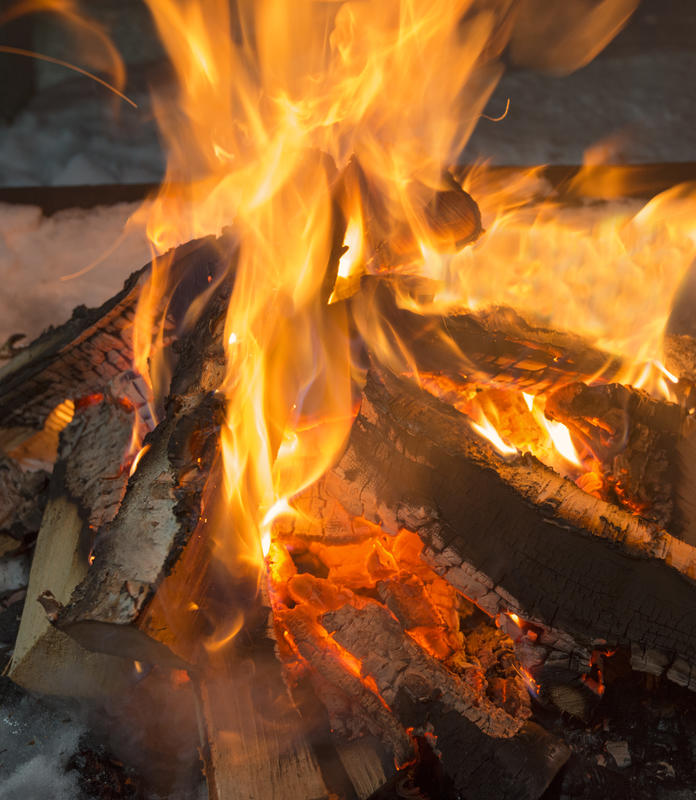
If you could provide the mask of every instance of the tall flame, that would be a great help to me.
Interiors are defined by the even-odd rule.
[[[153,102],[169,155],[163,190],[146,211],[150,238],[158,254],[177,244],[233,226],[240,245],[235,280],[225,325],[227,372],[221,389],[228,403],[222,443],[230,531],[220,542],[221,557],[231,565],[240,561],[260,567],[274,517],[289,510],[288,500],[330,467],[348,433],[352,418],[349,336],[344,297],[355,290],[354,277],[364,268],[367,219],[363,208],[344,186],[340,215],[336,211],[337,189],[353,155],[378,201],[379,224],[386,238],[405,227],[417,245],[404,268],[439,281],[438,308],[527,299],[552,288],[552,310],[565,306],[588,263],[609,257],[622,265],[618,288],[636,291],[632,236],[640,247],[646,235],[640,221],[610,231],[599,247],[573,238],[579,256],[570,259],[560,233],[546,231],[546,218],[516,214],[513,194],[490,191],[483,206],[490,232],[479,245],[458,254],[450,241],[444,249],[424,220],[423,210],[442,184],[444,170],[454,163],[502,72],[500,55],[514,31],[518,52],[526,26],[516,27],[517,4],[509,0],[400,0],[315,2],[311,0],[239,0],[233,14],[227,0],[146,0],[177,76],[176,98],[156,93]],[[161,355],[166,336],[162,312],[169,286],[167,258],[158,258],[136,319],[137,364],[160,392],[166,384]],[[621,26],[622,14],[589,15],[601,29],[571,34],[574,64],[584,61],[578,50],[585,41],[591,54]],[[399,358],[379,350],[388,339],[368,312],[359,331],[386,364],[408,363],[407,342]],[[539,233],[547,241],[541,253],[521,262]],[[610,335],[590,318],[582,326],[600,340]],[[606,305],[616,306],[613,285],[607,291]],[[654,314],[656,330],[662,321],[662,306]],[[540,278],[534,271],[542,259],[546,270]],[[664,278],[669,294],[676,279]]]
[[[346,209],[348,252],[336,263],[336,235],[342,236],[334,201],[337,178],[353,154],[379,191],[387,215],[421,226],[408,185],[415,179],[431,193],[465,141],[501,71],[495,37],[499,21],[489,5],[480,8],[470,0],[386,0],[380,3],[240,0],[233,15],[227,0],[146,0],[177,75],[177,99],[155,95],[155,108],[168,150],[167,176],[158,198],[147,209],[149,235],[157,252],[233,225],[240,241],[235,283],[226,318],[227,374],[221,389],[227,400],[226,423],[221,435],[230,534],[219,541],[219,556],[233,567],[235,561],[260,564],[274,516],[289,512],[288,499],[319,477],[330,466],[349,431],[352,419],[349,340],[345,304],[334,302],[332,273],[347,281],[362,255],[362,215],[357,205]],[[170,287],[167,258],[159,257],[139,309],[136,324],[136,367],[149,374],[156,391],[162,391],[163,299]]]

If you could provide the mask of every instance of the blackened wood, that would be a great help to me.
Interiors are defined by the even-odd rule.
[[[50,412],[66,398],[76,398],[98,392],[117,375],[131,368],[133,361],[133,321],[140,292],[150,276],[150,264],[129,276],[121,291],[97,308],[77,307],[68,322],[56,328],[50,328],[0,369],[0,448],[16,447],[22,439],[41,429]],[[160,311],[180,320],[191,301],[227,268],[224,254],[229,248],[224,238],[207,237],[182,246],[162,258],[168,259],[171,290],[163,301],[169,304]]]
[[[585,445],[599,462],[604,483],[603,496],[676,533],[678,529],[671,527],[674,509],[674,483],[676,476],[676,451],[685,421],[685,412],[676,404],[654,399],[645,392],[619,384],[587,386],[579,383],[565,386],[547,397],[545,411],[547,416],[568,426],[574,440]]]
[[[485,385],[506,388],[514,387],[536,394],[577,380],[612,379],[622,368],[621,358],[595,348],[581,336],[553,330],[528,322],[510,308],[495,307],[478,312],[463,312],[446,315],[417,313],[402,307],[397,298],[398,293],[425,301],[429,300],[429,287],[421,281],[368,277],[363,279],[360,293],[351,300],[352,313],[359,329],[370,350],[376,326],[383,332],[385,339],[397,354],[401,349],[400,342],[406,343],[410,360],[404,362],[403,370],[415,366],[424,377],[443,377],[457,386]]]
[[[425,652],[405,634],[399,622],[381,605],[367,601],[361,609],[347,605],[323,616],[322,621],[335,640],[361,661],[361,672],[373,678],[378,689],[404,726],[415,729],[414,734],[434,734],[446,774],[451,778],[457,790],[472,798],[538,798],[570,754],[567,748],[534,724],[508,715]]]
[[[326,489],[354,515],[367,517],[394,533],[403,527],[417,532],[426,545],[425,557],[438,573],[492,616],[511,612],[540,625],[541,643],[587,662],[594,648],[637,645],[665,653],[668,665],[678,658],[696,665],[696,621],[688,611],[696,601],[696,549],[652,525],[587,493],[528,455],[504,459],[471,430],[467,419],[403,379],[369,373],[361,407],[343,457],[325,479]]]
[[[203,516],[204,491],[218,454],[220,429],[224,415],[224,398],[215,392],[224,375],[224,350],[222,346],[222,332],[231,286],[226,281],[218,288],[192,332],[180,341],[178,364],[171,383],[171,394],[166,403],[164,420],[144,440],[148,447],[131,479],[118,515],[111,523],[99,532],[92,569],[74,594],[69,605],[60,612],[56,624],[88,648],[151,662],[181,664],[189,654],[177,653],[169,628],[161,618],[151,619],[149,608],[160,585],[173,571]],[[190,596],[180,596],[177,601],[181,606],[165,610],[174,615],[194,599]],[[199,579],[199,571],[193,570],[192,579]]]
[[[16,540],[17,547],[22,540],[27,542],[35,537],[39,529],[43,512],[46,503],[49,475],[43,470],[23,471],[14,460],[6,457],[0,457],[0,533],[8,534]]]

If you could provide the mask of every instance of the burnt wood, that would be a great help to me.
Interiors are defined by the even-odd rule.
[[[84,650],[78,643],[50,624],[49,619],[60,603],[67,602],[74,588],[88,573],[95,531],[110,521],[117,512],[128,479],[126,459],[134,418],[133,410],[122,403],[120,398],[109,393],[95,399],[77,410],[75,417],[62,433],[58,459],[50,482],[49,497],[36,544],[25,604],[8,674],[11,679],[30,691],[47,694],[77,696],[106,696],[127,686],[130,679],[131,668],[125,660]]]
[[[353,317],[369,351],[377,327],[395,354],[400,352],[400,341],[408,344],[409,360],[394,358],[388,366],[399,371],[413,370],[414,365],[424,378],[446,379],[454,387],[491,386],[505,388],[515,387],[536,394],[579,380],[610,380],[618,375],[623,366],[622,360],[615,355],[597,349],[580,336],[543,327],[525,319],[510,308],[494,307],[478,312],[464,311],[447,315],[417,313],[408,309],[398,296],[426,303],[432,295],[432,288],[424,281],[399,278],[393,280],[372,276],[363,279],[360,292],[350,300]]]
[[[678,532],[678,527],[670,525],[674,520],[674,483],[676,475],[676,453],[687,415],[679,405],[655,399],[641,390],[619,384],[589,386],[579,383],[565,386],[546,398],[545,413],[549,418],[565,423],[576,441],[586,446],[601,466],[604,498],[638,513],[662,527]]]
[[[340,500],[351,515],[366,517],[394,534],[403,527],[416,532],[425,543],[424,558],[440,575],[492,616],[514,613],[538,627],[537,644],[565,654],[567,661],[589,664],[593,649],[621,647],[660,654],[663,673],[678,661],[682,672],[696,663],[696,622],[689,610],[696,601],[696,550],[663,530],[586,493],[527,454],[504,459],[473,431],[465,417],[400,377],[372,370],[368,375],[362,402],[344,455],[324,479],[326,492]]]
[[[178,642],[160,615],[175,615],[194,600],[191,594],[181,593],[177,601],[181,608],[152,610],[151,605],[159,587],[173,571],[203,517],[204,493],[218,455],[220,429],[224,414],[224,397],[214,394],[224,375],[223,325],[231,287],[229,281],[219,286],[193,331],[180,341],[178,359],[163,420],[145,439],[147,449],[131,479],[116,518],[99,533],[93,566],[74,594],[69,605],[61,610],[55,624],[89,649],[128,656],[136,660],[181,665],[190,655],[183,641]],[[192,570],[191,580],[203,579],[200,570]]]
[[[56,328],[49,328],[33,342],[0,368],[0,445],[3,449],[14,448],[24,439],[41,429],[51,411],[66,398],[76,399],[99,391],[117,375],[131,369],[133,358],[132,348],[133,322],[138,300],[151,272],[151,264],[130,275],[121,291],[97,308],[76,307],[69,321]],[[224,239],[209,237],[185,244],[162,257],[169,262],[171,292],[166,307],[160,310],[172,318],[171,326],[175,326],[177,318],[182,318],[188,304],[228,267],[222,254],[231,249]],[[141,398],[140,406],[144,406],[147,398]]]
[[[538,798],[569,755],[567,748],[533,723],[512,717],[480,695],[460,677],[452,673],[416,645],[404,632],[399,622],[381,605],[367,601],[361,609],[348,605],[324,615],[322,621],[335,640],[360,660],[363,673],[373,678],[379,691],[405,727],[414,728],[414,733],[434,733],[445,772],[452,781],[456,790],[473,799],[494,798]]]

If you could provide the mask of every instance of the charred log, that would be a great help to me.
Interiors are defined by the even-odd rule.
[[[193,332],[180,342],[178,363],[172,382],[164,419],[145,440],[146,450],[130,482],[116,519],[99,531],[94,553],[94,563],[67,606],[58,613],[56,625],[89,649],[131,657],[136,660],[180,665],[187,658],[169,648],[172,638],[169,628],[150,606],[159,587],[175,568],[187,544],[192,538],[203,515],[204,490],[218,453],[219,432],[224,413],[224,399],[214,393],[224,374],[224,354],[221,335],[230,288],[226,283],[219,288]],[[193,596],[187,595],[179,598],[180,609],[167,609],[173,615],[192,603]],[[191,578],[196,580],[201,576],[195,570]]]
[[[324,615],[322,623],[340,645],[360,661],[362,673],[372,679],[380,695],[393,710],[402,725],[417,733],[433,735],[445,770],[458,790],[473,798],[538,797],[568,756],[566,748],[532,724],[510,716],[422,650],[403,630],[400,624],[385,608],[368,600],[360,609],[349,605]],[[302,639],[303,632],[295,627],[295,639]]]
[[[386,374],[380,379],[374,371],[369,374],[360,411],[343,457],[325,479],[326,490],[343,504],[351,515],[366,517],[394,533],[403,528],[416,531],[425,544],[425,559],[437,572],[491,616],[511,613],[538,626],[537,640],[549,650],[563,652],[569,662],[589,663],[592,651],[602,647],[629,647],[636,645],[665,654],[665,671],[677,659],[696,665],[696,624],[686,611],[696,599],[692,576],[696,568],[696,550],[633,515],[587,494],[528,455],[504,459],[470,429],[467,419],[403,379]]]
[[[348,220],[358,211],[366,237],[365,261],[372,271],[394,267],[422,257],[414,226],[420,229],[418,233],[427,238],[431,246],[440,252],[452,252],[476,240],[483,233],[480,211],[474,199],[465,192],[449,172],[444,172],[436,186],[427,186],[417,180],[412,180],[403,198],[390,198],[370,183],[357,158],[353,156],[340,176],[335,189],[335,197]],[[407,213],[404,203],[408,204],[410,213]]]
[[[363,279],[360,293],[351,300],[352,313],[369,350],[376,319],[380,321],[387,344],[398,354],[401,342],[408,342],[409,364],[416,367],[422,378],[438,378],[451,382],[454,388],[481,386],[515,387],[536,394],[579,380],[610,380],[621,371],[622,361],[619,357],[597,349],[580,336],[548,329],[524,319],[511,308],[496,307],[478,312],[464,312],[447,315],[422,314],[409,310],[399,297],[416,299],[422,304],[432,300],[432,289],[423,281],[393,280],[372,277]]]
[[[100,391],[117,375],[130,369],[132,364],[133,319],[140,294],[151,273],[150,264],[129,276],[122,290],[100,307],[93,309],[77,307],[69,321],[56,328],[50,328],[0,368],[0,447],[6,452],[15,448],[31,435],[41,430],[50,412],[67,398],[74,399]],[[174,325],[192,299],[209,286],[209,280],[217,279],[227,266],[220,253],[225,251],[219,240],[210,237],[191,242],[162,257],[170,263],[169,279],[173,287],[167,307],[160,310],[171,318]],[[147,398],[143,397],[139,405],[144,405]]]
[[[568,426],[576,442],[583,442],[599,463],[603,482],[602,493],[604,498],[624,506],[663,527],[668,528],[673,520],[674,502],[675,456],[686,415],[678,405],[652,399],[646,392],[618,384],[587,386],[583,384],[573,384],[564,387],[548,396],[545,407],[547,416]]]

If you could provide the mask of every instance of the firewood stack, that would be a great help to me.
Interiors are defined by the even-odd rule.
[[[405,232],[381,226],[381,211],[355,161],[337,182],[337,208],[348,194],[361,193],[374,274],[337,299],[350,313],[368,371],[347,447],[319,482],[293,500],[299,515],[277,520],[261,589],[251,571],[231,574],[215,559],[216,533],[226,525],[219,493],[224,361],[222,338],[225,310],[234,281],[236,245],[233,234],[189,243],[171,253],[172,298],[159,312],[169,339],[170,391],[153,422],[149,392],[132,369],[132,316],[150,268],[134,273],[117,296],[96,310],[77,309],[69,323],[44,334],[0,369],[0,440],[8,501],[2,509],[2,536],[31,537],[27,502],[43,477],[36,467],[53,469],[9,677],[32,691],[100,697],[123,690],[135,661],[188,672],[197,690],[211,798],[368,798],[405,766],[433,752],[452,791],[471,798],[538,799],[568,757],[568,747],[533,721],[530,697],[582,717],[602,693],[602,661],[617,649],[629,655],[633,667],[696,690],[696,551],[691,540],[680,451],[692,424],[687,409],[614,382],[623,362],[572,334],[549,330],[506,309],[423,316],[399,299],[429,292],[426,283],[383,271],[412,257],[414,244]],[[512,388],[546,396],[546,416],[563,422],[596,459],[601,481],[591,494],[527,453],[503,455],[473,429],[458,400],[481,391],[506,392]],[[445,248],[459,247],[482,234],[478,208],[450,177],[424,207],[423,219]],[[367,331],[376,312],[389,336],[409,344],[411,372],[398,370],[370,350]],[[131,433],[135,422],[149,432],[136,462]],[[202,310],[194,327],[182,325],[184,311],[198,297]]]

